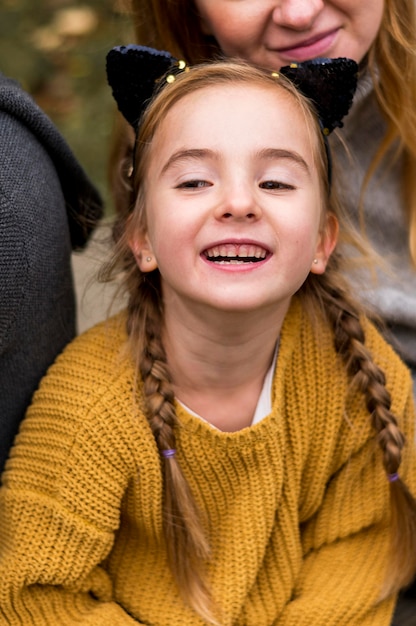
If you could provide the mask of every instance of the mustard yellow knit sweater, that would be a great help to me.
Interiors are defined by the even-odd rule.
[[[201,509],[208,513],[212,556],[208,579],[215,599],[222,610],[221,623],[225,626],[388,626],[395,600],[376,601],[387,565],[386,552],[388,533],[388,484],[361,396],[347,398],[347,383],[342,364],[333,349],[330,331],[315,332],[296,301],[284,322],[276,372],[272,413],[258,424],[235,433],[221,432],[179,408],[178,458]],[[162,536],[162,482],[160,457],[142,410],[133,406],[134,369],[131,362],[119,351],[125,340],[124,319],[121,315],[88,331],[69,346],[44,379],[25,420],[3,476],[0,525],[0,625],[64,626],[62,625],[119,626],[138,624],[157,626],[198,626],[204,622],[181,601],[169,571]],[[367,341],[377,360],[385,368],[395,411],[411,443],[414,417],[409,373],[370,324],[366,325]],[[401,472],[415,490],[415,454],[410,445]]]

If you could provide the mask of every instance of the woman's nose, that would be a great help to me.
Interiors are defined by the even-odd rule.
[[[311,27],[316,18],[321,12],[325,5],[325,0],[280,0],[273,12],[272,20],[278,25],[296,30],[305,30]]]

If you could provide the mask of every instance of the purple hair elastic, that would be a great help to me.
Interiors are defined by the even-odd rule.
[[[398,480],[399,479],[399,475],[396,471],[395,473],[389,474],[387,476],[389,482],[394,482]]]
[[[174,456],[176,452],[176,449],[164,449],[166,450],[162,450],[161,453],[164,458],[170,458]]]

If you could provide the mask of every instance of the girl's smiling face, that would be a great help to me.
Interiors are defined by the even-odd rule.
[[[170,109],[153,138],[145,173],[144,192],[147,232],[141,235],[137,233],[130,244],[140,268],[144,272],[159,268],[165,305],[203,306],[225,311],[252,311],[267,307],[286,310],[291,297],[300,287],[310,271],[322,273],[335,241],[335,228],[332,235],[322,236],[322,207],[321,186],[315,161],[316,147],[313,131],[298,103],[286,91],[249,84],[222,85],[204,88],[185,96]]]
[[[194,0],[201,16],[201,25],[206,34],[213,35],[222,51],[229,57],[236,56],[266,68],[277,69],[294,61],[299,62],[317,57],[348,57],[360,62],[368,51],[378,32],[384,11],[384,0],[279,0]]]

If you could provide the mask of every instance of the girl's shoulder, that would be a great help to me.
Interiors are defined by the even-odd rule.
[[[68,344],[49,369],[45,378],[54,375],[58,372],[79,377],[81,372],[87,371],[89,380],[96,375],[99,377],[108,376],[112,377],[126,362],[127,358],[126,344],[127,340],[126,322],[127,318],[124,310],[116,315],[95,325],[78,336]]]
[[[125,350],[127,335],[125,328],[126,316],[121,313],[97,325],[76,338],[61,353],[43,378],[23,421],[6,467],[5,479],[11,484],[23,469],[34,482],[42,467],[53,468],[47,470],[51,478],[51,491],[68,479],[64,477],[78,475],[81,467],[86,471],[98,472],[105,462],[113,468],[118,468],[126,476],[136,471],[138,455],[152,438],[140,404],[134,402],[134,392],[135,376],[133,363]]]
[[[402,359],[392,343],[393,339],[389,337],[388,330],[379,329],[368,317],[362,316],[361,321],[365,336],[365,343],[380,366],[388,372],[392,372],[396,371],[410,379],[411,377],[409,369]]]
[[[376,364],[380,367],[384,374],[386,379],[386,387],[392,396],[393,406],[393,410],[402,411],[404,403],[413,395],[412,387],[413,388],[412,378],[410,370],[393,346],[390,341],[387,332],[380,330],[367,318],[363,316],[362,323],[365,335],[365,344]],[[400,408],[396,405],[400,403]]]
[[[46,495],[55,508],[73,512],[78,516],[91,520],[100,528],[114,528],[118,524],[119,510],[114,503],[120,501],[129,480],[136,476],[141,459],[157,457],[154,441],[140,409],[133,401],[134,367],[123,351],[126,339],[125,316],[121,314],[98,325],[72,341],[52,365],[41,382],[19,430],[3,475],[3,483],[9,492],[18,495],[28,492],[33,501],[44,500]]]
[[[322,315],[317,314],[312,317],[299,300],[295,299],[292,305],[284,325],[282,335],[284,341],[279,352],[279,360],[282,352],[288,352],[287,345],[292,359],[299,360],[305,369],[325,370],[328,376],[345,386],[345,391],[350,387],[345,365],[341,356],[336,351],[334,339],[334,331],[326,318]],[[372,359],[385,375],[387,388],[397,397],[405,398],[412,393],[412,381],[410,371],[389,341],[387,334],[378,329],[374,323],[367,316],[361,315],[360,322],[364,336],[363,349],[367,351]]]
[[[84,423],[103,413],[102,406],[106,405],[116,407],[126,395],[124,390],[132,390],[134,378],[134,366],[127,349],[126,314],[122,312],[98,324],[70,342],[49,368],[33,398],[27,417],[40,412],[45,414],[45,407],[50,406],[53,410],[67,415],[67,419],[74,423],[78,421]]]

